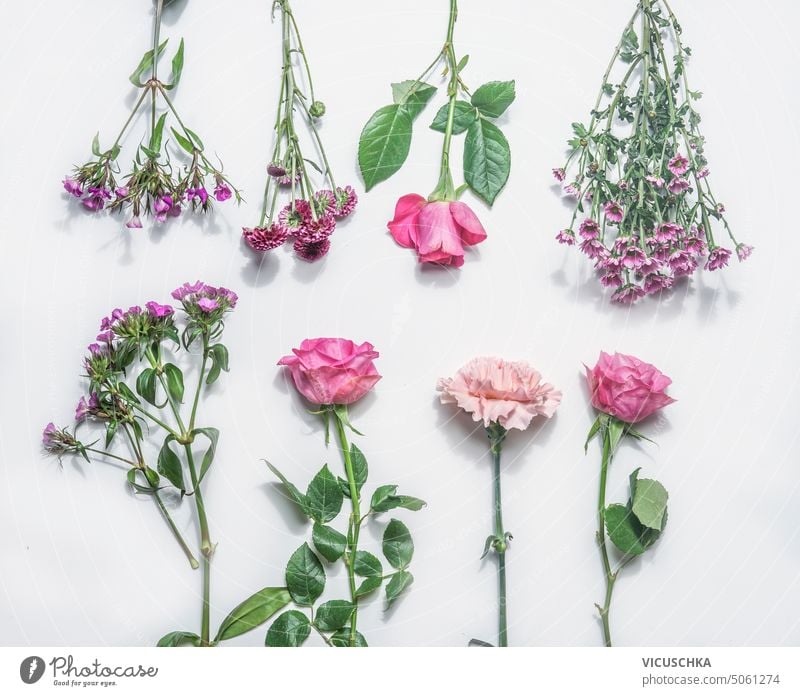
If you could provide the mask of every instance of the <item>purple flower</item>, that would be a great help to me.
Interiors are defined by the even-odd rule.
[[[51,422],[46,425],[43,431],[42,440],[44,447],[49,450],[58,449],[59,440],[58,436],[59,432],[53,423]]]
[[[678,152],[669,162],[667,166],[670,172],[676,177],[680,177],[688,171],[689,167],[689,161],[685,156]]]
[[[645,180],[649,182],[653,187],[658,188],[663,188],[665,183],[664,178],[651,175],[645,176]]]
[[[273,223],[268,227],[243,228],[243,237],[248,246],[253,250],[261,252],[272,250],[282,245],[288,237],[288,230],[279,223]]]
[[[343,218],[349,215],[355,208],[358,202],[358,197],[352,186],[347,185],[343,188],[337,187],[334,193],[335,197],[335,204],[334,215],[339,218]]]
[[[563,182],[565,179],[565,168],[554,168],[552,171],[553,175],[558,182]]]
[[[199,187],[191,188],[187,189],[186,194],[188,203],[192,201],[196,196],[200,201],[201,205],[205,205],[207,201],[208,197],[208,193],[204,186],[197,186]]]
[[[684,248],[689,252],[699,255],[705,254],[706,244],[699,236],[695,236],[697,231],[693,229],[695,235],[687,237],[684,242]]]
[[[232,194],[231,190],[226,183],[222,181],[218,181],[216,186],[214,192],[215,197],[218,202],[223,202],[231,198]]]
[[[645,292],[642,288],[632,284],[628,284],[618,289],[612,296],[611,300],[620,304],[630,305],[634,303],[643,296],[644,296]]]
[[[731,251],[722,247],[715,247],[710,251],[708,259],[705,264],[704,269],[711,271],[718,270],[728,265],[729,260],[731,255]]]
[[[698,266],[697,260],[688,252],[684,250],[678,250],[671,254],[668,260],[668,264],[673,273],[676,277],[692,275]]]
[[[646,253],[641,248],[633,246],[629,246],[622,257],[622,263],[625,268],[630,269],[640,269],[647,259]]]
[[[126,224],[127,229],[142,229],[142,223],[140,218],[138,215],[134,215]]]
[[[622,275],[617,272],[613,271],[609,271],[600,276],[600,283],[605,287],[611,287],[616,288],[620,287],[623,283]]]
[[[680,225],[671,222],[667,222],[657,226],[655,233],[655,239],[659,242],[668,242],[676,240],[684,231]]]
[[[153,204],[153,208],[155,215],[155,219],[159,222],[164,222],[168,213],[169,213],[173,206],[173,200],[171,196],[167,195],[162,195],[157,198]]]
[[[667,187],[670,193],[674,195],[678,195],[684,192],[690,188],[690,184],[686,179],[682,178],[675,178],[669,182]]]
[[[595,239],[599,237],[600,228],[598,222],[590,218],[586,218],[581,224],[579,228],[579,233],[582,238],[586,240]]]
[[[740,262],[744,261],[749,258],[753,251],[755,247],[742,243],[741,243],[736,246],[736,250],[737,256]]]
[[[697,177],[699,179],[706,178],[709,174],[709,168],[707,167],[702,167],[699,172],[698,170]]]
[[[88,187],[88,195],[81,200],[84,207],[94,212],[104,209],[105,201],[111,198],[111,193],[106,187]]]
[[[114,334],[112,330],[107,330],[102,332],[97,335],[96,340],[101,343],[111,344],[114,338]]]
[[[83,193],[80,183],[74,178],[66,177],[63,182],[64,189],[69,193],[75,197],[80,197]]]
[[[271,162],[267,168],[267,172],[269,176],[276,178],[280,178],[285,176],[287,172],[285,167],[280,164],[281,163]]]
[[[115,194],[117,198],[124,198],[128,196],[129,190],[127,186],[123,186],[115,188]]]
[[[98,410],[100,406],[99,398],[96,393],[92,392],[89,396],[88,401],[85,397],[81,397],[75,411],[75,420],[79,422],[85,419],[85,418]]]
[[[618,223],[622,221],[624,214],[623,208],[617,201],[609,201],[604,206],[604,211],[606,219],[610,222],[614,223]]]
[[[163,305],[153,301],[149,301],[145,305],[150,315],[155,318],[162,318],[170,316],[174,314],[174,309],[169,305]]]
[[[565,195],[577,198],[580,194],[579,186],[575,183],[571,183],[564,186],[563,191]]]
[[[579,247],[582,252],[587,255],[590,259],[595,260],[603,258],[607,255],[608,252],[601,242],[595,239],[586,239]]]
[[[96,343],[88,345],[87,349],[91,354],[94,357],[101,355],[102,351],[101,346]]]
[[[646,294],[653,294],[672,287],[674,281],[672,277],[665,275],[655,273],[646,276],[643,283],[643,289]]]
[[[318,260],[327,254],[330,248],[330,240],[325,237],[317,241],[305,241],[301,239],[296,240],[293,247],[298,257],[307,262],[313,262]]]
[[[564,245],[571,246],[576,243],[575,235],[572,231],[568,229],[563,230],[559,231],[555,238],[559,243]]]
[[[220,307],[218,299],[214,299],[203,297],[197,301],[197,305],[203,312],[208,313],[212,312]]]

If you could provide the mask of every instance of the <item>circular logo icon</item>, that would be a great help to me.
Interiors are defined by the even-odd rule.
[[[45,662],[41,657],[35,656],[26,657],[21,663],[20,668],[20,677],[23,682],[27,684],[33,684],[40,680],[44,673],[45,669]]]

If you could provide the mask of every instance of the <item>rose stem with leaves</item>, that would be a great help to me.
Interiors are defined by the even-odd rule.
[[[508,536],[503,527],[502,514],[501,481],[501,472],[500,468],[502,445],[507,433],[506,429],[497,423],[493,423],[487,430],[490,442],[493,464],[494,503],[495,519],[494,538],[490,543],[498,558],[498,590],[499,630],[498,647],[508,647],[507,626],[506,560],[507,542]]]
[[[350,647],[355,647],[357,638],[358,596],[356,592],[355,563],[361,523],[360,496],[355,476],[350,447],[345,430],[345,423],[349,423],[346,406],[333,406],[332,410],[344,463],[348,486],[350,492],[351,512],[348,527],[347,542],[348,546],[347,555],[347,566],[349,587],[353,606],[353,610],[350,621]]]

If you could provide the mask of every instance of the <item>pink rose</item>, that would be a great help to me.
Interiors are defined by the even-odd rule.
[[[316,338],[303,340],[300,347],[292,350],[293,355],[284,356],[277,364],[288,367],[295,386],[302,395],[311,402],[318,405],[341,404],[350,404],[360,399],[369,392],[381,377],[372,361],[380,355],[368,341],[358,346],[350,340],[339,338]]]
[[[659,410],[675,401],[665,393],[666,388],[671,384],[671,380],[652,365],[632,356],[616,353],[612,356],[601,351],[597,364],[592,369],[586,368],[586,376],[591,395],[591,402],[593,407],[626,423],[638,423]]]
[[[507,429],[525,430],[535,416],[540,415],[550,418],[554,413],[561,400],[561,393],[550,384],[542,382],[542,375],[526,362],[510,362],[498,358],[480,357],[474,359],[458,370],[454,377],[438,380],[437,391],[441,392],[440,401],[445,404],[455,404],[472,415],[474,422],[482,421],[487,428],[494,422]]]
[[[429,201],[417,194],[408,194],[399,199],[396,206],[394,219],[388,223],[389,230],[395,241],[400,245],[407,248],[414,248],[417,252],[419,262],[461,267],[464,262],[464,246],[472,246],[484,241],[487,235],[478,218],[466,204],[456,201]]]

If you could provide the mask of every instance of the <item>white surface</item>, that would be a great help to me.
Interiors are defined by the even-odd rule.
[[[441,137],[426,128],[438,104],[419,118],[408,164],[401,173],[364,196],[354,218],[337,232],[330,256],[310,266],[279,250],[259,266],[240,248],[239,228],[256,220],[276,91],[279,29],[269,24],[263,0],[188,3],[176,27],[174,12],[167,15],[164,35],[187,40],[186,70],[176,101],[188,122],[217,153],[249,201],[239,209],[226,205],[208,222],[183,221],[153,230],[124,231],[116,219],[86,216],[63,198],[59,181],[84,156],[96,129],[108,140],[125,117],[132,90],[125,80],[149,41],[150,21],[141,3],[1,2],[0,60],[6,76],[0,118],[0,215],[3,243],[0,289],[5,297],[0,448],[0,642],[7,644],[150,645],[167,630],[199,628],[200,574],[191,572],[152,504],[129,495],[119,469],[42,457],[40,429],[49,420],[68,424],[81,388],[81,357],[101,318],[113,307],[165,299],[176,285],[199,278],[236,289],[242,298],[225,331],[233,366],[203,404],[202,423],[220,427],[223,437],[205,493],[217,548],[212,591],[214,627],[233,605],[262,586],[282,583],[284,561],[308,535],[259,459],[267,456],[302,486],[324,462],[340,467],[336,451],[325,451],[321,427],[282,378],[274,362],[306,336],[340,335],[376,344],[384,377],[373,394],[351,412],[371,467],[370,486],[393,482],[430,503],[423,512],[401,514],[415,535],[414,588],[387,617],[376,599],[362,613],[359,626],[373,645],[463,645],[472,637],[495,640],[495,567],[478,559],[490,527],[490,471],[484,438],[465,417],[437,404],[433,385],[476,354],[531,360],[566,396],[554,421],[508,439],[504,472],[506,525],[516,535],[509,553],[510,637],[514,645],[599,645],[601,637],[593,603],[601,599],[601,569],[593,538],[599,448],[581,449],[592,420],[580,369],[603,349],[635,353],[670,374],[677,403],[643,428],[660,446],[626,444],[613,467],[609,500],[623,499],[628,473],[638,465],[670,490],[670,525],[655,551],[629,568],[618,584],[612,612],[614,635],[620,645],[800,645],[800,563],[797,411],[799,319],[796,266],[800,243],[785,204],[798,190],[797,50],[793,34],[800,12],[791,0],[674,3],[694,53],[692,84],[706,94],[701,104],[714,185],[740,238],[758,247],[749,263],[700,278],[659,305],[649,300],[630,310],[609,306],[583,257],[552,240],[570,214],[551,190],[550,168],[559,165],[571,121],[585,118],[633,0],[482,3],[462,0],[456,50],[471,54],[467,82],[517,78],[518,98],[503,123],[514,151],[511,180],[492,211],[474,204],[490,235],[459,272],[421,271],[410,252],[396,247],[384,228],[399,194],[434,188]],[[362,187],[354,163],[358,132],[372,110],[390,101],[389,81],[412,78],[432,59],[444,39],[446,2],[295,2],[319,92],[328,107],[323,130],[338,181]],[[234,642],[260,645],[263,630]],[[186,505],[182,526],[194,535]]]

